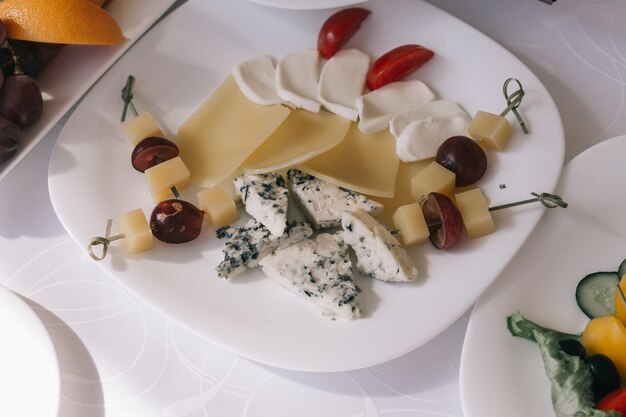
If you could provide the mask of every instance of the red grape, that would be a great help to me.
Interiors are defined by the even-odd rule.
[[[177,199],[171,199],[162,201],[155,206],[151,214],[150,221],[150,225],[153,235],[160,240],[169,243],[183,243],[191,241],[198,237],[201,231],[204,219],[204,215],[202,211],[192,204],[186,201]]]
[[[441,193],[433,192],[428,194],[428,196],[423,205],[422,209],[430,234],[429,238],[434,246],[439,249],[446,249],[454,245],[460,236],[463,229],[463,221],[460,212],[450,198]]]
[[[29,126],[38,120],[42,113],[43,109],[43,100],[41,92],[35,80],[31,77],[24,74],[14,75],[5,78],[0,91],[0,114],[9,120],[21,127]]]
[[[160,163],[176,157],[179,153],[179,149],[174,143],[167,139],[154,136],[143,139],[136,145],[131,155],[131,162],[133,166],[137,171],[142,172]]]
[[[484,149],[473,140],[465,136],[452,136],[442,143],[438,149],[436,156],[436,162],[455,173],[456,177],[456,186],[459,187],[470,185],[480,180],[486,171],[487,165],[487,159]]]

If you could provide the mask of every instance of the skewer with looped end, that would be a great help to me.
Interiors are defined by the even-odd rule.
[[[88,246],[88,252],[92,259],[99,261],[104,259],[107,255],[108,247],[113,241],[121,239],[125,237],[122,233],[111,237],[112,219],[108,219],[106,228],[105,237],[97,236],[92,238]],[[99,245],[103,246],[101,255],[96,254],[93,249],[94,247]]]
[[[528,128],[524,120],[521,115],[517,109],[521,103],[525,93],[521,84],[520,81],[514,78],[508,78],[505,82],[503,86],[503,93],[505,97],[507,102],[507,106],[500,114],[503,118],[509,111],[513,112],[524,133],[529,134]],[[508,92],[508,87],[511,82],[516,82],[519,88],[510,94]]]
[[[523,200],[519,201],[496,206],[487,208],[490,212],[513,207],[526,204],[537,202],[541,203],[545,207],[550,209],[558,207],[565,208],[568,206],[568,203],[564,201],[561,197],[557,195],[544,192],[540,194],[533,192],[531,193],[535,198]]]

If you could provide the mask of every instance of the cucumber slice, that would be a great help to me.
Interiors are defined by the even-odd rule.
[[[620,278],[625,274],[626,274],[626,259],[623,261],[622,261],[618,268],[618,271],[617,271]]]
[[[592,319],[598,317],[614,315],[614,298],[620,278],[619,272],[595,272],[584,277],[578,284],[576,290],[576,301],[583,313]]]

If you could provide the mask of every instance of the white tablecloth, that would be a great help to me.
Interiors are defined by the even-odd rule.
[[[55,216],[47,192],[47,166],[54,143],[68,114],[0,184],[0,283],[27,298],[50,332],[58,355],[62,381],[60,417],[213,416],[277,417],[306,416],[342,417],[463,416],[458,384],[460,355],[469,312],[431,342],[396,360],[364,370],[331,374],[307,374],[270,368],[242,359],[177,325],[129,292],[112,278],[104,274],[64,230]],[[431,0],[429,1],[472,25],[502,44],[535,72],[548,89],[559,107],[566,133],[566,161],[601,140],[626,133],[626,3],[622,0],[558,0],[552,7],[535,0]]]

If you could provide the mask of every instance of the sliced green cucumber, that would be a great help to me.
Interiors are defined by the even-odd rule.
[[[626,259],[623,261],[622,261],[618,268],[618,271],[617,271],[620,278],[625,274],[626,274]]]
[[[592,319],[598,317],[614,315],[614,298],[620,278],[619,272],[595,272],[584,277],[578,284],[576,290],[576,301],[583,313]]]

